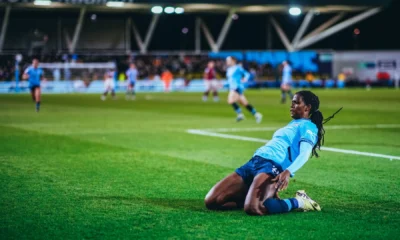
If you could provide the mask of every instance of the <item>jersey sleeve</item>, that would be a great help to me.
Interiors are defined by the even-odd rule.
[[[29,74],[30,73],[30,69],[32,68],[29,67],[25,69],[24,74]]]
[[[316,126],[311,122],[306,122],[308,123],[301,124],[299,128],[300,133],[299,131],[300,137],[299,144],[303,142],[306,142],[310,144],[313,146],[317,143],[318,137],[318,130]]]
[[[242,75],[243,73],[243,77],[244,77],[246,81],[250,78],[250,73],[243,68],[241,67],[239,68],[241,73]]]
[[[294,176],[295,172],[301,168],[308,160],[312,152],[313,146],[308,144],[304,142],[300,143],[300,152],[298,156],[294,161],[287,169],[291,174],[291,176]]]

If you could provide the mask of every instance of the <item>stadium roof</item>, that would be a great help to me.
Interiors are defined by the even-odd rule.
[[[348,27],[380,12],[392,0],[383,0],[379,1],[369,0],[266,0],[214,0],[213,2],[196,0],[157,0],[153,1],[137,0],[117,0],[113,1],[105,0],[0,0],[0,5],[6,6],[0,36],[0,54],[3,48],[10,12],[15,9],[41,10],[45,9],[53,11],[57,9],[64,11],[69,10],[75,11],[79,9],[80,13],[77,20],[73,37],[68,46],[70,53],[74,53],[78,42],[86,11],[123,12],[137,12],[154,13],[143,41],[139,32],[132,21],[131,17],[127,16],[126,31],[133,31],[136,41],[141,53],[146,53],[153,34],[161,13],[171,14],[180,8],[184,8],[185,13],[220,13],[227,15],[217,39],[214,39],[208,28],[206,23],[201,16],[196,17],[195,29],[195,44],[196,52],[200,52],[201,31],[202,30],[212,52],[219,52],[225,39],[236,13],[288,13],[289,8],[296,6],[302,9],[291,8],[297,12],[289,11],[290,15],[297,15],[304,13],[304,18],[294,37],[291,41],[281,27],[278,21],[270,14],[268,22],[273,26],[287,51],[299,51]],[[314,16],[320,13],[338,13],[331,18],[307,34],[307,29]],[[125,38],[128,53],[131,49],[129,38]],[[354,15],[345,20],[341,21],[345,15]],[[357,14],[346,14],[349,12],[360,12]],[[159,6],[157,12],[152,7]]]
[[[277,12],[286,12],[289,6],[295,5],[303,7],[303,11],[307,11],[311,9],[324,13],[329,12],[344,12],[361,11],[372,7],[383,6],[391,2],[391,0],[383,0],[379,1],[371,0],[304,0],[300,1],[264,0],[249,0],[245,1],[241,0],[217,0],[213,1],[187,0],[158,0],[154,1],[138,0],[116,0],[124,3],[122,7],[106,7],[107,0],[52,0],[51,6],[33,5],[34,0],[0,0],[0,5],[12,4],[14,9],[23,8],[36,8],[41,9],[45,8],[58,9],[74,9],[82,7],[84,5],[93,10],[116,11],[130,11],[149,12],[152,7],[157,5],[166,6],[170,6],[168,5],[183,7],[186,13],[197,13],[201,12],[216,13],[228,12],[234,8],[237,13],[254,13]]]
[[[241,0],[217,0],[213,1],[197,0],[153,0],[150,1],[146,0],[136,0],[133,2],[142,3],[150,3],[154,4],[159,3],[166,3],[170,4],[181,3],[214,3],[237,4],[243,5],[256,4],[283,4],[290,5],[294,4],[309,5],[330,5],[334,4],[347,5],[369,5],[374,6],[381,5],[385,0],[381,1],[371,0],[294,0],[296,1],[290,0],[245,0],[247,1]]]

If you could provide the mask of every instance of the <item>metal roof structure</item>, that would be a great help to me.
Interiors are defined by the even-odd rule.
[[[293,5],[302,6],[304,13],[312,9],[321,13],[342,12],[352,12],[365,10],[372,7],[386,6],[392,0],[373,1],[375,0],[349,0],[345,1],[341,0],[311,0],[293,1],[271,0],[267,1],[263,0],[234,0],[228,1],[224,0],[208,1],[192,0],[194,1],[178,0],[172,0],[168,1],[160,0],[155,1],[137,0],[118,0],[112,2],[119,2],[123,3],[123,7],[106,7],[108,0],[52,0],[50,5],[34,5],[35,0],[0,0],[0,6],[4,6],[12,4],[13,8],[20,9],[61,9],[63,10],[80,8],[85,5],[89,10],[118,11],[130,11],[149,12],[152,7],[157,5],[164,6],[178,6],[184,8],[186,13],[218,13],[229,12],[233,7],[237,13],[272,13],[287,12],[288,7]]]
[[[68,48],[70,53],[74,53],[84,21],[84,17],[87,11],[126,12],[145,12],[151,14],[151,8],[155,6],[166,7],[178,7],[183,8],[186,14],[207,13],[228,14],[217,39],[213,38],[206,24],[199,16],[196,20],[195,39],[195,51],[200,52],[200,44],[201,32],[203,32],[212,51],[219,52],[231,25],[235,13],[246,14],[261,14],[282,13],[287,14],[290,6],[299,6],[305,17],[294,38],[290,41],[275,18],[271,14],[269,20],[285,47],[287,51],[298,51],[336,33],[381,11],[392,0],[383,0],[379,1],[371,0],[290,0],[216,0],[212,1],[190,0],[157,0],[153,1],[139,0],[125,0],[113,1],[118,3],[118,6],[109,6],[110,1],[102,0],[0,0],[0,4],[4,9],[4,13],[0,35],[0,54],[3,47],[6,34],[9,16],[11,11],[20,9],[35,10],[47,9],[63,11],[80,11],[71,43]],[[133,32],[141,53],[146,53],[156,25],[159,19],[160,14],[154,14],[150,23],[145,38],[141,37],[132,19],[127,18],[126,22],[128,30]],[[335,13],[336,15],[304,36],[313,18],[320,14]],[[346,14],[351,12],[356,15],[344,20]],[[48,4],[36,4],[40,2]]]

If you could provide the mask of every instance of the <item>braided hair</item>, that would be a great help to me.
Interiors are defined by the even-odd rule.
[[[300,91],[295,94],[297,94],[302,97],[303,101],[306,105],[310,105],[311,107],[309,116],[311,121],[317,126],[318,130],[318,139],[317,143],[313,146],[312,152],[312,156],[314,156],[319,157],[319,156],[316,150],[320,150],[320,148],[324,143],[324,139],[325,131],[323,127],[323,125],[333,118],[338,112],[342,110],[342,108],[341,108],[332,115],[326,119],[325,120],[322,113],[319,109],[320,102],[318,96],[317,96],[313,93],[310,91]]]

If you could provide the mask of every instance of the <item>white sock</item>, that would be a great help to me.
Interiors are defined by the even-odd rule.
[[[303,199],[299,198],[296,198],[297,202],[298,200],[298,205],[301,210],[304,206],[304,202]]]

